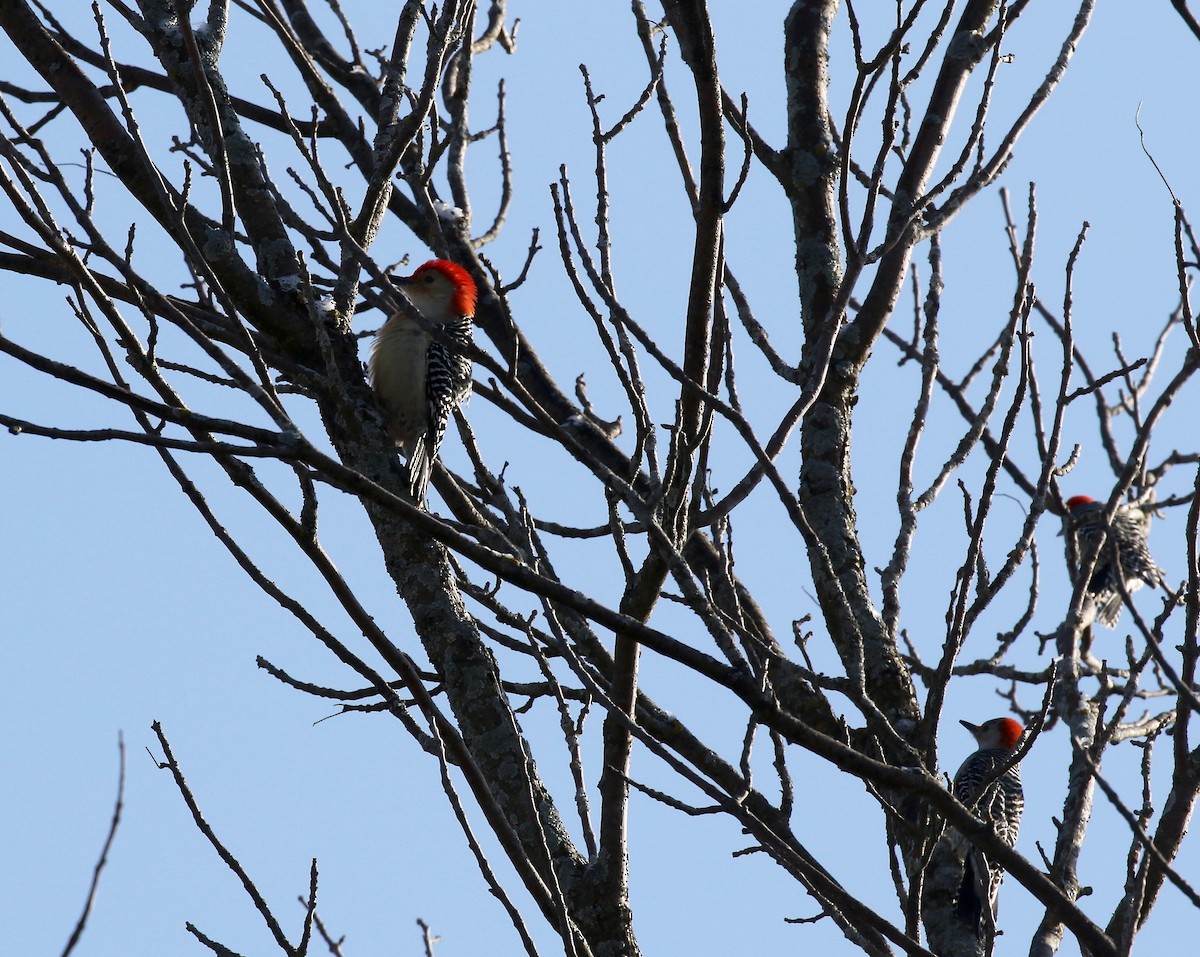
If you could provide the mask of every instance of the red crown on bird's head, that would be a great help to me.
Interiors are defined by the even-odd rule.
[[[999,720],[999,727],[1000,739],[1003,747],[1007,749],[1013,749],[1019,740],[1025,729],[1019,722],[1011,718],[1006,717]]]
[[[1026,729],[1017,721],[1008,717],[991,718],[978,726],[966,720],[959,721],[975,738],[981,748],[995,748],[1012,751]]]
[[[474,316],[477,300],[477,288],[472,278],[465,268],[450,260],[436,259],[425,262],[414,271],[411,277],[414,281],[429,272],[434,271],[443,275],[455,285],[454,307],[463,316]]]
[[[1076,495],[1069,498],[1065,503],[1068,510],[1071,511],[1081,506],[1095,503],[1094,499],[1085,495]]]

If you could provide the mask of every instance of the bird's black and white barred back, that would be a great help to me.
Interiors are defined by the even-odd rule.
[[[1024,795],[1018,765],[1014,764],[997,777],[995,773],[1012,759],[1024,730],[1023,726],[1012,718],[1000,717],[976,726],[966,721],[959,722],[970,731],[979,748],[964,761],[954,778],[953,788],[956,798],[992,827],[998,838],[1011,847],[1016,845],[1024,803]],[[977,936],[983,939],[989,927],[994,930],[1003,869],[972,845],[966,849],[963,875],[958,898],[957,912],[963,919],[972,922]]]
[[[1118,582],[1123,581],[1126,591],[1131,593],[1146,584],[1153,588],[1164,587],[1163,570],[1156,565],[1149,550],[1147,540],[1150,524],[1150,514],[1140,506],[1129,504],[1118,507],[1111,522],[1106,540],[1098,556],[1087,587],[1087,592],[1095,606],[1097,621],[1109,628],[1115,627],[1120,616],[1123,600]],[[1067,500],[1069,526],[1075,537],[1079,561],[1101,536],[1104,504],[1080,494]]]
[[[469,354],[473,341],[473,321],[471,317],[463,317],[440,327],[438,336],[429,345],[426,374],[426,390],[428,405],[428,424],[422,439],[414,448],[408,462],[410,481],[414,487],[423,490],[427,486],[430,474],[445,434],[449,419],[456,407],[468,401],[472,390],[472,362]]]

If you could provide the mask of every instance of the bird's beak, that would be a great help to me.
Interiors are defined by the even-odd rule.
[[[403,286],[407,285],[411,285],[415,283],[415,279],[410,276],[392,276],[391,279],[394,284]]]
[[[971,723],[965,720],[960,720],[960,724],[973,734],[979,730],[979,726]]]

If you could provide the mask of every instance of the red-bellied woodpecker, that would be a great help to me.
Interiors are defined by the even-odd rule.
[[[477,293],[475,284],[464,268],[447,260],[432,260],[418,267],[411,276],[394,278],[401,291],[421,315],[423,324],[399,311],[385,322],[375,342],[369,361],[370,381],[384,413],[387,429],[407,460],[411,495],[420,503],[424,498],[431,471],[453,409],[469,397],[471,386],[471,361],[469,355]]]
[[[992,827],[997,836],[1011,848],[1016,843],[1024,801],[1018,766],[1014,765],[997,777],[995,772],[1010,760],[1024,731],[1023,726],[1010,717],[992,718],[978,726],[965,721],[960,722],[975,738],[979,748],[964,761],[954,778],[953,788],[956,798]],[[966,851],[964,871],[958,899],[957,912],[963,919],[974,922],[977,934],[982,940],[987,927],[994,929],[998,893],[1004,871],[971,845]]]
[[[1163,572],[1154,562],[1147,545],[1150,520],[1149,513],[1139,506],[1126,504],[1118,507],[1108,528],[1108,534],[1095,565],[1086,591],[1095,606],[1096,620],[1108,627],[1115,627],[1122,609],[1122,596],[1117,582],[1119,574],[1127,592],[1131,593],[1145,584],[1155,587],[1163,586]],[[1100,535],[1104,505],[1087,496],[1079,495],[1067,499],[1068,526],[1073,532],[1079,559]]]

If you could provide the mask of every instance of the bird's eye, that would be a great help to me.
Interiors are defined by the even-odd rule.
[[[434,274],[430,273],[425,275],[423,281],[427,284],[432,284],[435,280]]]

